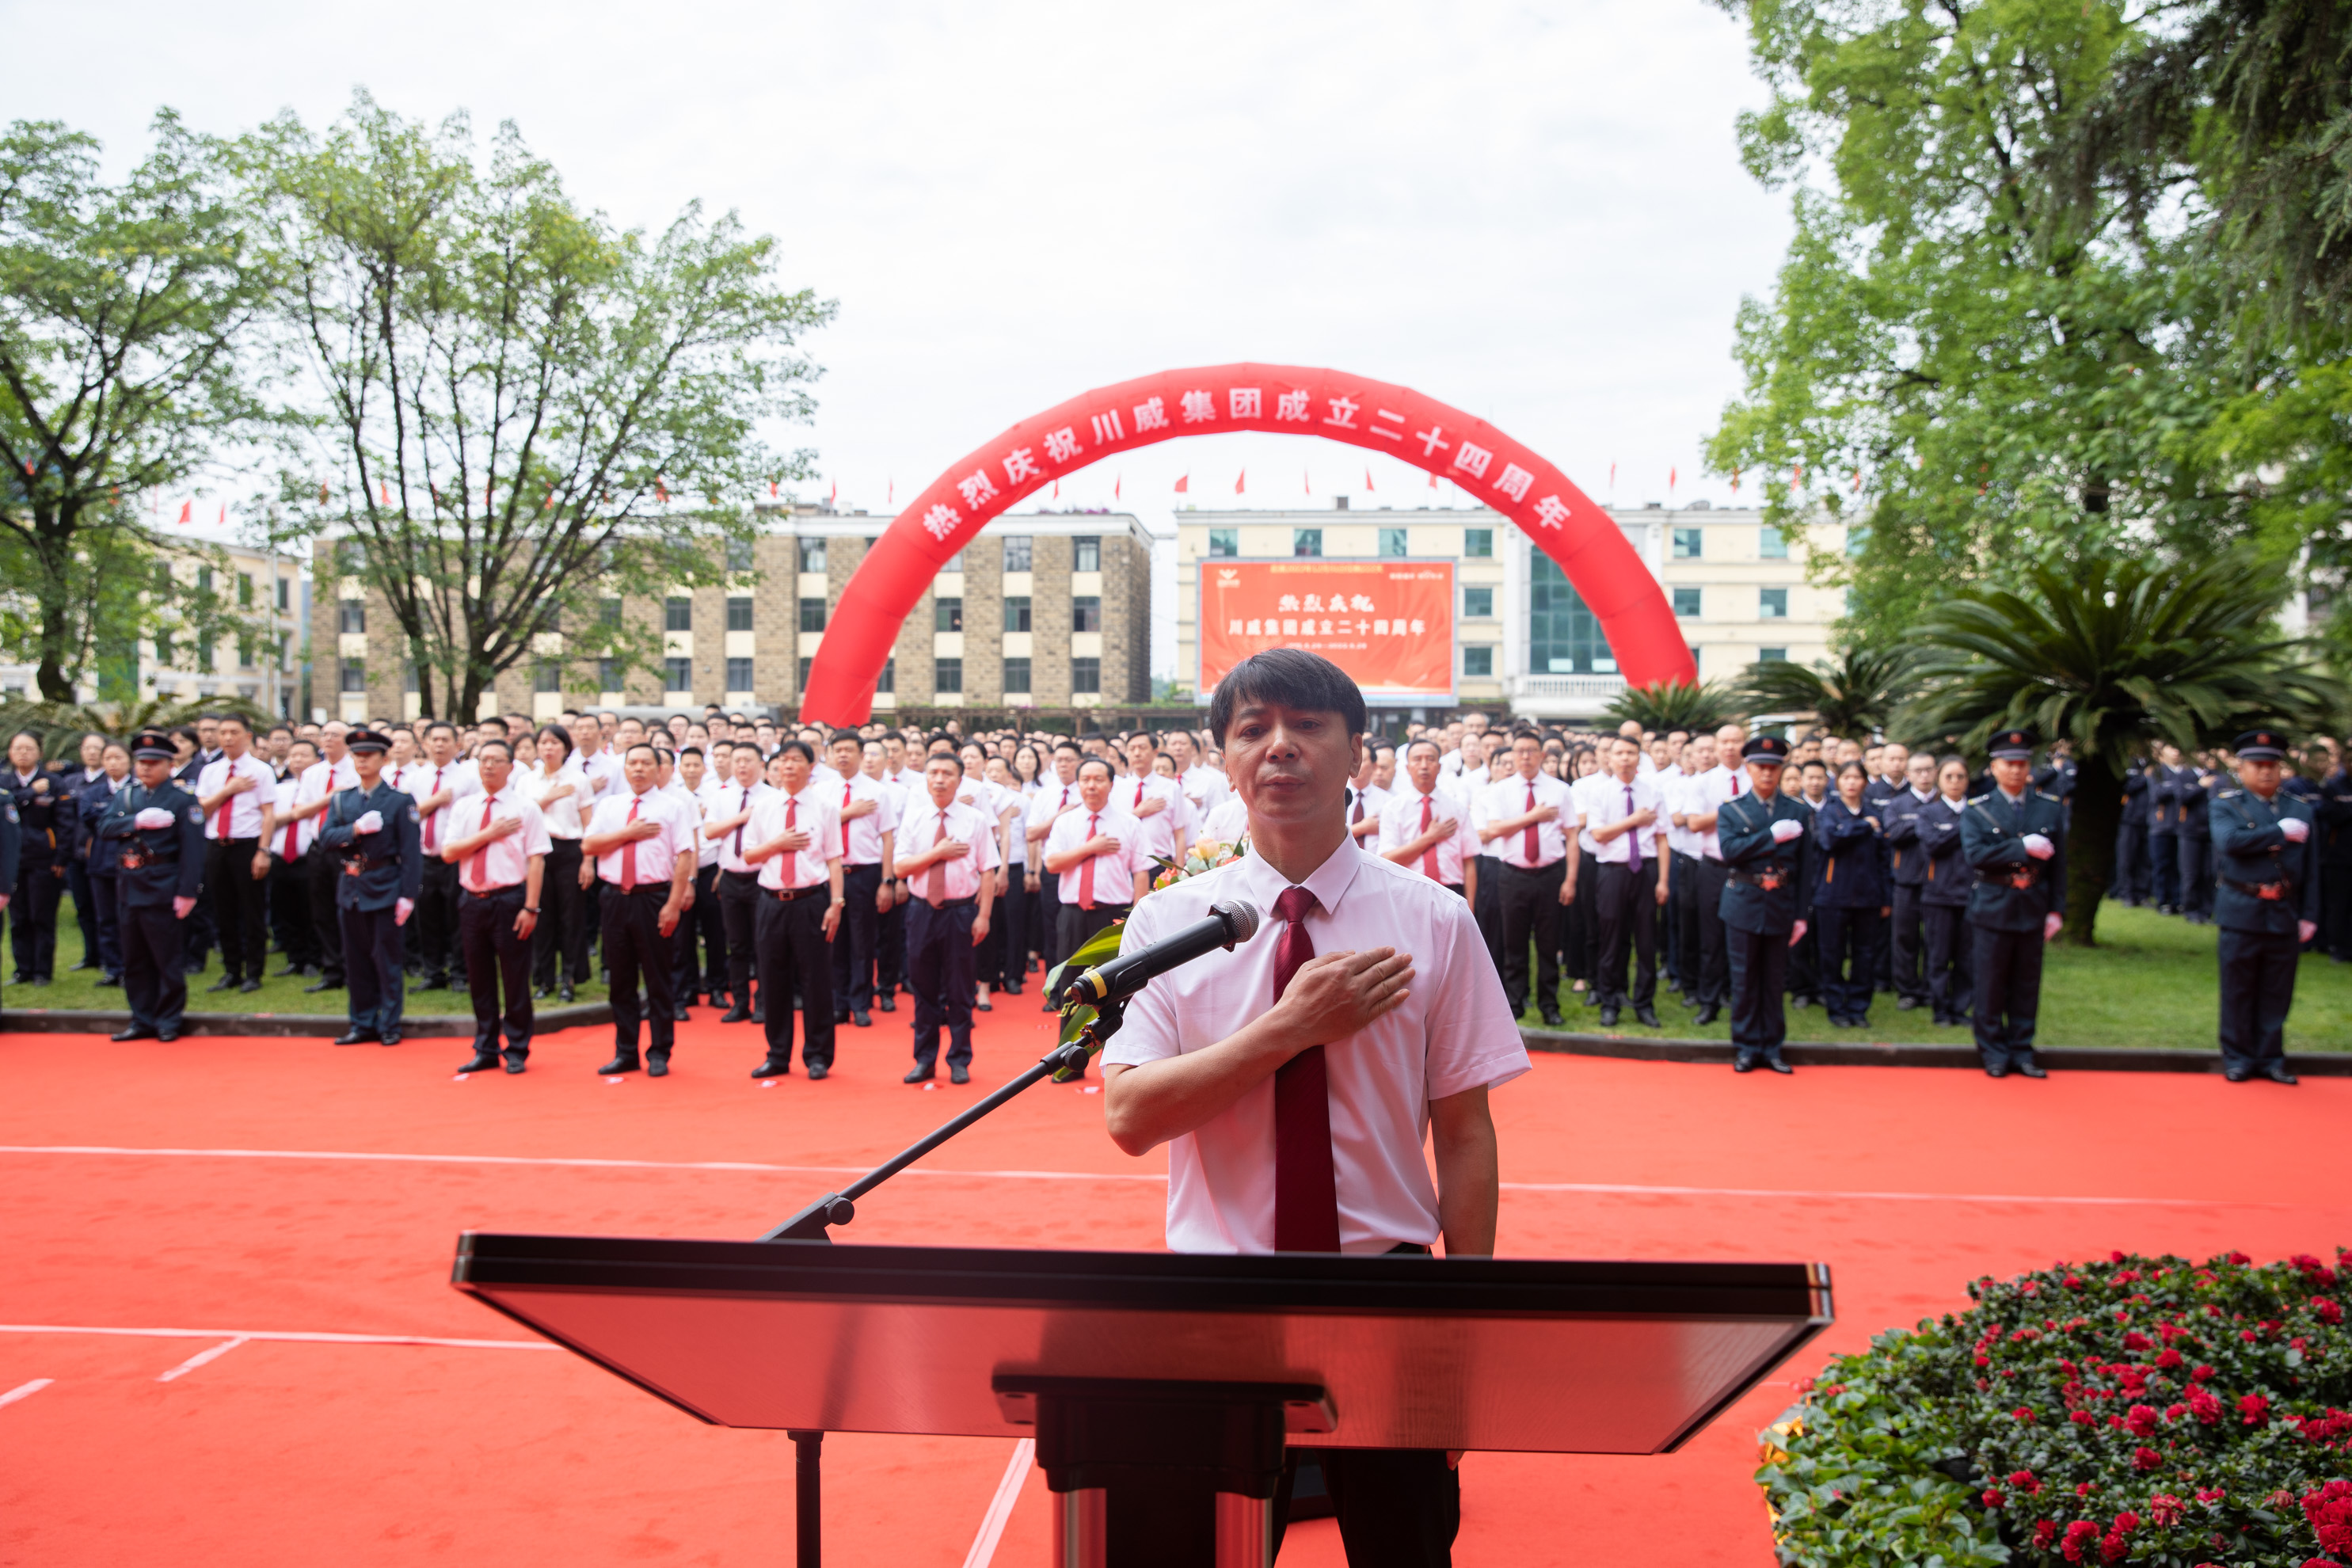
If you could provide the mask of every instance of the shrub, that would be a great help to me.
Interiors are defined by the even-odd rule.
[[[2129,1257],[1971,1284],[1969,1311],[1876,1337],[1868,1352],[1834,1359],[1768,1438],[1763,1484],[1784,1565],[2157,1563],[2169,1568],[2352,1565],[2352,1335],[2344,1325],[2346,1252],[2333,1268],[2308,1255],[2260,1268],[2237,1252],[2200,1266],[2176,1257]]]

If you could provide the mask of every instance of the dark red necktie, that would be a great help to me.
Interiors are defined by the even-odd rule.
[[[1276,1192],[1276,1250],[1286,1252],[1339,1252],[1339,1237],[1330,1127],[1327,1066],[1323,1046],[1299,1052],[1275,1073]],[[1275,918],[1286,923],[1275,949],[1274,998],[1278,1002],[1299,968],[1315,953],[1302,921],[1318,904],[1313,893],[1301,886],[1286,889],[1276,900]]]
[[[1530,825],[1523,832],[1523,855],[1528,868],[1536,868],[1539,863],[1539,831],[1538,826]],[[1536,793],[1531,781],[1527,785],[1526,812],[1531,815],[1537,808]]]
[[[1425,850],[1422,858],[1422,868],[1425,875],[1433,880],[1440,879],[1438,856],[1433,847]],[[1433,817],[1433,803],[1430,796],[1424,795],[1422,801],[1420,832],[1425,834],[1429,830]]]

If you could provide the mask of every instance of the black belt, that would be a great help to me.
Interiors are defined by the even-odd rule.
[[[821,894],[830,897],[830,883],[824,884],[814,884],[796,889],[772,889],[772,894],[779,901],[789,903],[805,898]]]
[[[2221,878],[2222,884],[2232,889],[2264,901],[2284,901],[2292,897],[2293,884],[2284,881],[2259,883],[2249,883],[2228,878]]]
[[[756,885],[759,872],[753,869],[739,870],[729,869],[722,867],[719,871],[723,878],[731,878],[741,879]]]
[[[1760,873],[1751,872],[1740,868],[1727,868],[1728,880],[1767,891],[1777,891],[1792,885],[1794,879],[1793,870],[1777,870]]]
[[[1537,867],[1522,867],[1514,865],[1506,860],[1502,862],[1506,869],[1528,875],[1539,874],[1564,864],[1564,859],[1547,863]]]
[[[2007,887],[2021,890],[2030,889],[2041,881],[2040,868],[2024,863],[1998,868],[1978,868],[1978,879],[1980,885]]]
[[[978,900],[976,895],[959,899],[946,900],[937,906],[930,906],[927,900],[918,901],[922,902],[925,907],[944,910],[976,906]]]
[[[485,900],[507,893],[522,891],[527,884],[521,883],[501,885],[480,890],[461,887],[462,896]]]

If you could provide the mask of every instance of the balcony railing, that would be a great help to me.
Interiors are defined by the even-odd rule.
[[[1509,684],[1513,709],[1532,714],[1566,716],[1597,714],[1625,689],[1622,676],[1590,674],[1584,675],[1530,674],[1515,677]]]

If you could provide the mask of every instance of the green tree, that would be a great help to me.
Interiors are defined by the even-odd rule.
[[[1785,660],[1750,664],[1739,679],[1739,690],[1753,710],[1807,712],[1836,736],[1859,740],[1890,726],[1898,707],[1915,683],[1911,675],[1912,652],[1906,646],[1855,645],[1845,647],[1832,658],[1806,666]]]
[[[1992,731],[2015,725],[2032,729],[2046,742],[2064,742],[2077,763],[2068,847],[2067,941],[2095,946],[2097,908],[2110,879],[2125,773],[2160,739],[2191,752],[2227,742],[2254,723],[2297,729],[2327,715],[2338,702],[2331,682],[2305,663],[2300,643],[2278,636],[2274,616],[2291,587],[2285,563],[2242,551],[2185,567],[2153,556],[2027,570],[2014,588],[1987,584],[1968,590],[1932,609],[1914,630],[1923,691],[1899,719],[1911,733],[1952,737],[1979,755]]]
[[[157,117],[151,153],[117,184],[101,178],[97,141],[53,122],[14,122],[0,137],[0,647],[36,665],[42,697],[67,703],[95,657],[151,631],[160,603],[124,586],[147,581],[145,567],[163,541],[138,521],[138,492],[184,483],[226,445],[256,432],[262,410],[249,389],[241,353],[268,291],[268,278],[248,255],[242,211],[217,144],[187,132],[168,110]]]
[[[1640,722],[1645,730],[1664,733],[1678,729],[1695,731],[1714,730],[1730,719],[1736,710],[1736,696],[1720,682],[1700,683],[1669,679],[1646,687],[1627,687],[1606,707],[1606,718],[1620,724],[1629,720]]]
[[[809,453],[772,453],[756,430],[761,420],[806,417],[816,367],[792,347],[833,315],[832,304],[776,285],[774,239],[747,235],[733,214],[707,222],[695,205],[653,240],[580,207],[509,124],[478,163],[462,115],[432,129],[385,111],[363,93],[322,135],[282,116],[244,144],[268,251],[289,279],[277,318],[282,366],[298,390],[281,497],[293,534],[341,538],[321,590],[352,573],[388,604],[418,669],[425,713],[471,715],[499,673],[539,657],[534,639],[558,633],[572,668],[600,655],[643,666],[658,654],[660,635],[604,621],[594,602],[743,578],[755,526],[742,497],[808,473]]]

